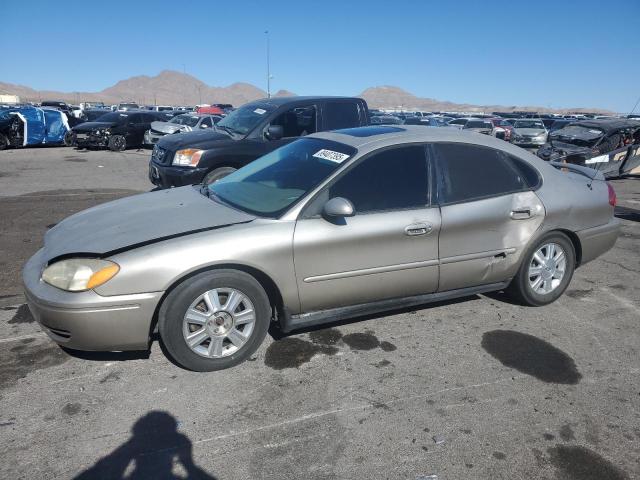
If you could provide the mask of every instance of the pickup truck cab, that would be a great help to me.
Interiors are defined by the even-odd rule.
[[[322,131],[369,125],[367,104],[363,99],[343,97],[287,97],[263,99],[248,103],[231,112],[212,129],[164,136],[154,147],[149,166],[149,180],[161,189],[201,183],[210,184],[264,155],[302,136]]]

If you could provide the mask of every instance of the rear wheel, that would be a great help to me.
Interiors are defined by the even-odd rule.
[[[120,135],[114,135],[109,138],[108,144],[108,148],[112,151],[121,151],[125,150],[126,146],[126,140],[124,136]]]
[[[203,184],[208,185],[212,184],[224,177],[236,171],[236,168],[230,167],[219,167],[208,173],[203,180]]]
[[[216,270],[197,275],[176,287],[165,300],[159,314],[159,333],[166,350],[176,363],[185,368],[196,371],[210,371],[224,369],[239,364],[255,352],[265,338],[271,319],[271,310],[268,298],[260,283],[248,274],[234,270]]]
[[[543,306],[551,303],[561,296],[570,282],[575,269],[575,250],[572,243],[567,236],[559,232],[552,232],[545,235],[529,248],[525,254],[518,272],[507,289],[507,293],[522,304],[533,306]]]

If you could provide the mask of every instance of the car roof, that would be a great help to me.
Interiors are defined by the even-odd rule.
[[[362,153],[390,146],[407,143],[420,143],[443,142],[466,143],[500,149],[521,158],[530,158],[532,154],[507,142],[488,135],[450,128],[426,128],[420,125],[373,125],[364,127],[351,128],[326,132],[320,132],[309,135],[304,138],[319,138],[333,141],[352,146]]]
[[[248,104],[267,104],[279,107],[279,106],[290,103],[320,100],[345,100],[363,102],[361,98],[354,97],[334,96],[296,96],[292,97],[274,97],[255,100]]]

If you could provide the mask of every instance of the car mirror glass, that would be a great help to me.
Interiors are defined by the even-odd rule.
[[[273,141],[274,140],[278,140],[282,138],[283,136],[284,130],[283,132],[283,127],[279,125],[270,125],[265,133],[266,138]]]

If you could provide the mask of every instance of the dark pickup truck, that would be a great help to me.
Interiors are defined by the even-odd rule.
[[[149,178],[153,184],[161,188],[167,188],[201,183],[210,184],[273,150],[298,138],[315,132],[369,125],[367,103],[360,98],[337,97],[287,97],[257,100],[244,105],[228,114],[212,130],[191,132],[165,136],[155,145],[149,166]]]

